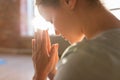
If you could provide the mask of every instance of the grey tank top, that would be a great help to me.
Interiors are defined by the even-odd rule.
[[[75,44],[70,46],[66,50],[63,54],[61,59],[60,60],[57,65],[57,72],[54,78],[54,80],[120,80],[120,28],[115,29],[109,30],[105,32],[90,40],[86,40],[86,39],[81,42]]]

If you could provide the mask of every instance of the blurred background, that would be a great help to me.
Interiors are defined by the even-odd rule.
[[[42,29],[44,29],[49,28],[49,32],[52,44],[54,43],[58,43],[60,44],[59,51],[59,56],[61,56],[61,55],[65,49],[69,46],[69,43],[59,36],[55,36],[54,34],[54,30],[53,25],[48,22],[45,21],[39,14],[37,10],[37,7],[34,5],[35,1],[33,0],[0,0],[0,80],[32,80],[33,74],[34,73],[31,56],[32,52],[31,45],[31,39],[32,39],[34,35],[33,36],[34,31],[34,27],[38,27]],[[110,10],[119,20],[120,18],[120,4],[119,6],[120,0],[102,0],[104,1],[103,3],[109,11]]]

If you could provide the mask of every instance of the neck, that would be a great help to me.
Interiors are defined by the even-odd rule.
[[[115,28],[116,28],[120,27],[120,21],[113,15],[105,9],[103,8],[105,7],[99,7],[99,9],[96,8],[96,9],[89,11],[84,13],[85,16],[85,14],[88,15],[84,17],[80,17],[84,19],[81,20],[85,20],[80,22],[83,22],[82,25],[83,26],[82,31],[86,38],[89,39],[93,38],[94,37],[102,32],[103,32],[110,29]]]

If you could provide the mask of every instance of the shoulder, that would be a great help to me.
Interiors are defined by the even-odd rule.
[[[119,54],[120,50],[120,45],[115,43],[115,42],[120,43],[120,36],[119,38],[120,32],[118,31],[110,31],[108,35],[108,32],[106,35],[106,33],[92,40],[84,40],[84,41],[73,45],[68,48],[64,53],[62,57],[57,66],[58,70],[56,77],[55,75],[55,80],[78,80],[82,79],[85,80],[89,79],[90,80],[98,80],[98,76],[99,78],[99,80],[104,80],[102,79],[111,80],[107,78],[112,78],[109,76],[112,76],[113,64],[114,61],[112,59],[114,58],[110,56],[116,56]],[[115,57],[116,58],[115,60],[120,60],[118,59]],[[112,54],[113,53],[115,54]]]
[[[56,79],[54,80],[81,80],[79,79],[85,80],[89,79],[90,80],[96,80],[94,79],[99,80],[95,77],[94,77],[95,75],[99,76],[101,80],[103,79],[101,78],[105,77],[98,74],[104,73],[103,72],[103,70],[105,74],[109,74],[105,76],[107,77],[111,75],[112,74],[108,71],[110,71],[111,67],[112,64],[110,62],[110,60],[109,60],[107,55],[102,55],[98,53],[98,54],[94,52],[90,49],[92,45],[90,44],[92,43],[87,42],[87,44],[85,40],[85,42],[76,44],[77,45],[72,46],[68,49],[68,53],[65,54],[62,58],[58,64],[58,68],[57,66],[58,70],[57,75],[55,77]],[[103,67],[101,67],[99,66],[103,65]],[[110,63],[111,64],[108,64],[106,63]],[[97,74],[95,73],[100,72]],[[104,69],[104,70],[101,69],[105,68]],[[108,66],[110,67],[107,67]]]
[[[91,57],[95,56],[93,57],[98,57],[98,59],[100,58],[109,57],[110,54],[112,53],[116,54],[120,52],[120,44],[119,46],[120,42],[120,35],[119,37],[120,33],[120,27],[119,29],[115,29],[107,31],[99,35],[93,39],[89,40],[84,39],[82,42],[76,43],[67,48],[65,52],[63,53],[62,58],[68,58],[73,59],[75,57],[76,60],[78,56],[79,59],[81,59],[80,56],[85,57]],[[69,57],[72,56],[71,58]]]

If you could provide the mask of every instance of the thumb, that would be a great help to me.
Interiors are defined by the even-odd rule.
[[[58,55],[58,45],[59,47],[58,43],[54,44],[53,44],[51,48],[50,54],[50,58],[53,58],[57,53]]]

